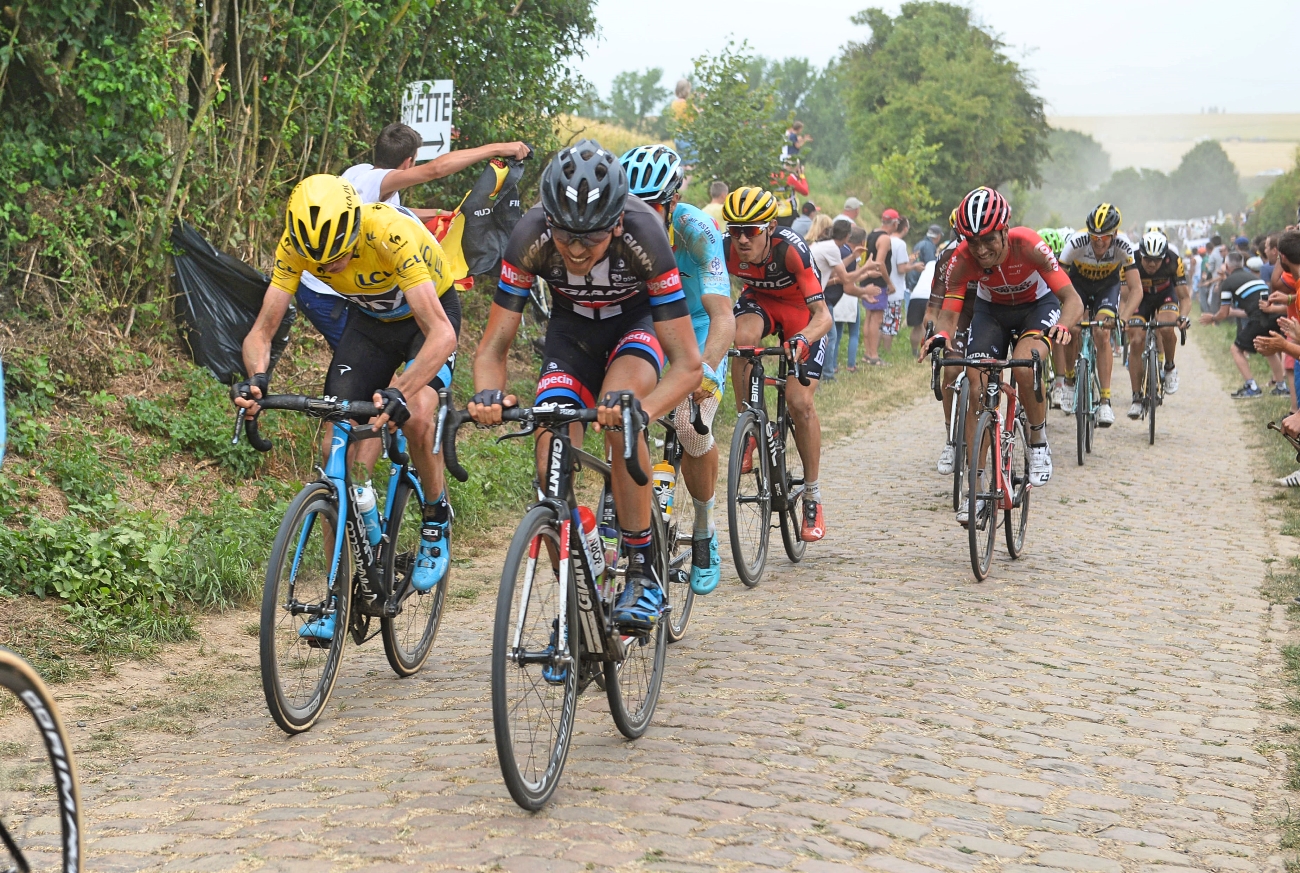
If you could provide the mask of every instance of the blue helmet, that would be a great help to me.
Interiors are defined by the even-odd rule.
[[[662,145],[646,145],[629,150],[623,154],[620,160],[628,179],[629,193],[649,203],[660,204],[668,202],[680,187],[684,177],[682,159],[672,148]]]

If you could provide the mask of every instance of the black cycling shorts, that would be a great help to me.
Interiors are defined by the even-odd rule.
[[[393,321],[383,321],[367,314],[361,307],[350,304],[347,322],[328,369],[324,389],[324,395],[346,400],[370,400],[376,391],[389,385],[397,370],[414,359],[422,347],[425,337],[414,317]],[[440,297],[441,304],[455,332],[459,338],[462,316],[457,292],[453,287]],[[436,391],[450,386],[455,366],[455,352],[429,383]]]
[[[784,343],[805,329],[811,319],[811,313],[804,302],[795,303],[777,296],[758,293],[752,289],[746,289],[739,297],[733,308],[733,315],[738,316],[755,313],[763,319],[763,336],[775,335]],[[828,352],[829,336],[825,336],[812,346],[804,375],[811,379],[820,379]]]
[[[1012,339],[1037,335],[1046,339],[1046,332],[1059,321],[1061,313],[1060,300],[1053,294],[1048,294],[1030,303],[1013,306],[996,304],[977,298],[970,326],[966,354],[970,358],[988,358],[999,360],[1006,359]]]
[[[1089,320],[1100,320],[1104,318],[1114,318],[1118,315],[1121,284],[1117,282],[1103,288],[1094,288],[1086,291],[1076,286]]]
[[[627,355],[641,358],[654,366],[657,377],[662,371],[665,357],[654,330],[650,307],[648,303],[611,318],[598,320],[585,317],[567,309],[556,307],[549,322],[544,348],[542,369],[537,387],[535,404],[551,403],[570,408],[594,408],[600,395],[607,371],[614,359]]]
[[[1168,308],[1178,309],[1177,298],[1173,284],[1161,291],[1143,294],[1136,314],[1145,320],[1149,320],[1154,317],[1157,311]]]

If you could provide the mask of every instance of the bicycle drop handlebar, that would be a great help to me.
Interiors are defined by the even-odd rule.
[[[1126,327],[1150,330],[1154,330],[1173,327],[1177,327],[1180,332],[1180,345],[1185,345],[1188,328],[1186,324],[1180,323],[1182,319],[1178,321],[1170,323],[1161,323],[1154,320],[1149,320],[1138,317],[1134,317],[1129,319],[1126,323]]]
[[[797,360],[792,353],[790,342],[779,346],[769,347],[738,347],[728,350],[728,356],[750,359],[758,357],[769,357],[784,356],[791,362],[792,372],[801,385],[806,386],[810,385],[811,380],[806,374],[807,367],[805,363]]]
[[[442,453],[446,469],[460,482],[467,482],[469,474],[459,462],[457,448],[457,435],[460,428],[473,421],[467,410],[455,409],[449,392],[444,389],[439,392],[440,404],[437,429],[433,451]],[[525,424],[526,428],[513,435],[522,436],[532,432],[539,426],[551,429],[575,423],[591,423],[597,420],[598,410],[543,405],[535,407],[510,407],[502,409],[502,422],[519,422]],[[623,422],[622,431],[633,436],[624,440],[623,457],[628,473],[637,485],[644,486],[650,481],[635,450],[638,442],[636,438],[645,427],[644,415],[636,416],[640,421],[634,421],[633,393],[624,391],[619,396]]]
[[[1037,401],[1042,402],[1044,398],[1042,384],[1043,362],[1038,352],[1033,350],[1031,358],[999,360],[984,358],[943,358],[943,366],[963,366],[983,370],[990,373],[997,372],[1010,368],[1032,368],[1033,372],[1034,394]]]
[[[259,452],[269,452],[273,446],[272,441],[261,436],[257,420],[263,410],[282,410],[299,412],[328,421],[341,421],[351,418],[370,418],[382,414],[382,408],[365,401],[333,400],[303,395],[283,394],[266,396],[256,401],[260,408],[258,415],[248,416],[246,409],[240,408],[237,413],[232,444],[237,444],[241,422],[249,444]],[[385,427],[381,432],[390,459],[401,466],[409,463],[409,456],[397,448],[397,441],[391,438]]]

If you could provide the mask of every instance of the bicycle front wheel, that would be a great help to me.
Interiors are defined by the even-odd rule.
[[[0,761],[0,869],[7,871],[60,871],[74,873],[81,870],[82,832],[79,791],[70,743],[56,704],[36,671],[14,652],[0,647],[0,717],[7,717]],[[11,711],[19,706],[27,712],[12,716]]]
[[[953,484],[953,511],[960,510],[965,501],[965,494],[967,457],[966,423],[969,412],[970,396],[970,381],[963,375],[960,381],[960,386],[954,397],[954,404],[952,428],[954,449]]]
[[[1155,350],[1151,349],[1144,356],[1146,371],[1145,376],[1147,397],[1146,401],[1148,417],[1149,444],[1154,446],[1156,431],[1156,409],[1160,401],[1160,368]]]
[[[1008,552],[1013,559],[1019,557],[1023,551],[1029,514],[1030,496],[1032,492],[1029,482],[1030,465],[1027,420],[1022,413],[1017,415],[1013,424],[1012,437],[1007,457],[1004,461],[1004,478],[1011,495],[1013,508],[1005,511],[1004,519],[1005,537]]]
[[[395,617],[381,619],[381,632],[386,656],[391,667],[398,676],[405,677],[416,673],[426,662],[437,634],[447,589],[450,583],[450,573],[428,592],[418,592],[411,583],[420,544],[423,510],[416,490],[405,480],[397,485],[386,533],[389,541],[384,562],[385,575],[394,591],[398,593],[400,611]]]
[[[1091,386],[1088,361],[1082,358],[1076,365],[1076,386],[1075,405],[1077,462],[1080,466],[1084,465],[1087,448],[1087,440],[1088,420],[1091,414],[1091,399],[1089,395]]]
[[[801,522],[798,502],[793,495],[802,492],[805,478],[801,459],[794,441],[794,424],[790,421],[786,449],[783,455],[782,469],[774,471],[774,476],[783,482],[783,491],[786,496],[786,508],[779,512],[780,528],[785,551],[791,563],[799,563],[806,554],[807,543],[801,539]],[[796,460],[791,464],[792,458]]]
[[[334,687],[347,634],[353,573],[352,553],[345,538],[333,584],[330,579],[338,521],[338,499],[331,484],[318,481],[305,486],[290,504],[277,533],[268,562],[261,613],[259,642],[262,685],[270,714],[280,728],[291,735],[310,729],[322,712]]]
[[[662,684],[665,656],[667,622],[661,619],[650,632],[622,636],[625,653],[623,661],[604,663],[604,683],[612,717],[618,730],[628,739],[636,739],[643,735],[653,717]],[[655,562],[654,575],[662,580],[668,570],[667,531],[660,516],[652,513],[652,553]]]
[[[1093,413],[1089,415],[1086,432],[1086,451],[1090,454],[1093,450],[1095,434],[1098,425],[1097,420],[1097,411],[1099,407],[1101,395],[1101,389],[1098,375],[1094,367],[1090,375],[1090,389],[1093,405]]]
[[[770,470],[762,421],[753,410],[745,410],[738,418],[734,432],[728,466],[728,523],[734,563],[741,581],[748,587],[758,586],[764,572],[771,527],[771,503]],[[747,457],[752,467],[747,472],[744,468]]]
[[[559,573],[560,527],[554,511],[545,505],[530,508],[514,534],[503,569],[496,608],[492,645],[491,692],[495,742],[501,772],[510,794],[519,806],[535,812],[547,803],[559,783],[571,738],[578,693],[577,679],[581,655],[575,598],[572,588],[562,596]],[[568,645],[567,660],[558,643],[561,603],[567,611]]]
[[[967,503],[968,512],[967,527],[972,569],[977,580],[982,581],[987,577],[996,536],[998,502],[995,487],[998,458],[998,426],[996,417],[990,412],[983,412],[980,417],[973,438],[974,451],[971,457]]]
[[[693,502],[678,463],[671,517],[668,526],[668,538],[670,558],[667,582],[665,589],[667,601],[671,606],[667,630],[669,642],[676,642],[684,636],[693,606],[695,596],[690,584],[693,554],[694,508]]]

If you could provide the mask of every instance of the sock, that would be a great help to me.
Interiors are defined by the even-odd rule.
[[[422,509],[424,521],[432,521],[440,524],[445,523],[450,519],[450,507],[445,491],[432,503],[427,503],[423,505]]]
[[[1064,387],[1065,378],[1063,375],[1058,375],[1055,379],[1055,387]]]
[[[1165,363],[1164,368],[1167,372],[1175,369],[1175,364],[1171,361]]]
[[[1247,387],[1254,390],[1258,390],[1258,386],[1255,380],[1252,378],[1245,383]]]
[[[810,500],[814,503],[821,503],[820,496],[819,483],[816,481],[806,482],[804,496],[806,500]]]
[[[651,530],[648,528],[642,531],[636,532],[622,530],[623,543],[627,547],[629,559],[628,573],[639,572],[648,575],[650,570],[651,560],[650,551],[652,538]]]
[[[1038,425],[1030,425],[1031,436],[1030,437],[1030,445],[1034,447],[1047,446],[1047,440],[1045,431],[1046,425],[1045,421]]]
[[[1100,394],[1100,399],[1103,404],[1109,404],[1111,400],[1111,389],[1101,389]]]
[[[1065,379],[1067,383],[1072,385],[1075,380],[1075,375],[1076,375],[1074,370],[1067,370],[1066,372]]]
[[[716,529],[714,514],[716,497],[704,502],[692,498],[694,506],[694,519],[693,538],[700,539],[711,537]]]

